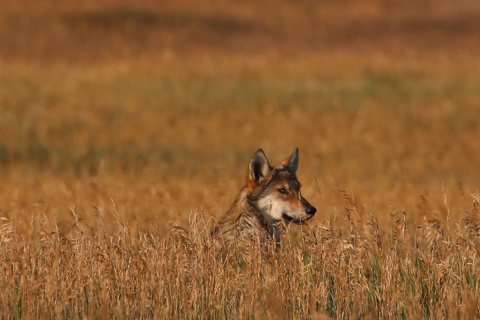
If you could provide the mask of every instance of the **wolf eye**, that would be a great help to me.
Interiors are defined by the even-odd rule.
[[[283,194],[288,194],[288,192],[285,188],[281,188],[277,190],[279,191],[279,192]]]

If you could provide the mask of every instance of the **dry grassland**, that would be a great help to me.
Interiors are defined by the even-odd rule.
[[[284,318],[477,319],[480,315],[480,193],[480,59],[480,6],[473,1],[364,1],[206,1],[202,3],[186,0],[162,4],[150,0],[56,2],[23,0],[4,3],[0,12],[0,315],[2,319],[127,318]],[[262,255],[254,244],[249,255],[235,251],[223,261],[213,249],[208,231],[227,209],[244,182],[249,157],[261,146],[273,163],[279,161],[296,146],[300,148],[299,178],[304,196],[319,210],[307,227],[291,226],[280,251]]]

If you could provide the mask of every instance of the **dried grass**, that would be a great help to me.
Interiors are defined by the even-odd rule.
[[[66,235],[41,229],[38,241],[34,241],[15,231],[8,220],[3,218],[0,243],[2,271],[0,275],[2,290],[0,301],[3,318],[196,318],[200,319],[270,317],[291,318],[316,318],[322,316],[337,318],[443,318],[472,319],[479,316],[480,308],[478,303],[480,292],[478,253],[480,242],[478,229],[478,194],[474,194],[474,211],[465,216],[452,234],[446,232],[445,226],[437,221],[425,219],[424,224],[413,230],[402,226],[402,234],[397,233],[402,220],[396,220],[390,233],[380,232],[374,214],[363,227],[355,221],[357,211],[346,210],[346,226],[333,221],[303,229],[301,238],[286,237],[280,250],[272,249],[268,255],[262,254],[259,245],[252,244],[248,255],[233,252],[224,260],[217,253],[208,232],[210,223],[201,212],[190,214],[190,225],[186,228],[174,226],[169,234],[164,236],[154,227],[132,237],[129,227],[119,219],[115,232],[88,233],[72,208],[74,230]]]

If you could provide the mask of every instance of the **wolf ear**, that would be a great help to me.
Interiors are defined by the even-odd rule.
[[[248,179],[253,182],[257,184],[263,181],[268,174],[273,168],[271,167],[265,154],[262,149],[258,149],[253,156],[250,162],[249,166],[249,170]]]
[[[296,147],[291,155],[280,163],[280,167],[287,167],[294,172],[296,172],[298,168],[299,160],[299,152],[298,147]]]

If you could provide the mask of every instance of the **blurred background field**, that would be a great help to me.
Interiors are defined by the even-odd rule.
[[[452,226],[471,208],[471,194],[478,191],[480,175],[480,40],[480,5],[475,1],[233,1],[178,1],[163,3],[156,1],[21,1],[3,2],[0,17],[0,214],[11,222],[18,232],[34,235],[41,223],[51,232],[57,227],[68,234],[72,227],[71,207],[91,230],[98,228],[98,214],[106,221],[118,221],[111,199],[115,201],[122,219],[132,228],[132,235],[154,224],[165,232],[173,221],[186,226],[191,212],[198,211],[217,219],[226,211],[244,182],[248,161],[257,148],[262,147],[273,164],[279,162],[298,145],[301,157],[299,175],[305,197],[319,209],[312,225],[344,212],[344,193],[353,195],[358,210],[377,213],[381,226],[388,229],[398,213],[406,212],[408,223],[415,227],[426,215],[446,222],[449,212]]]

